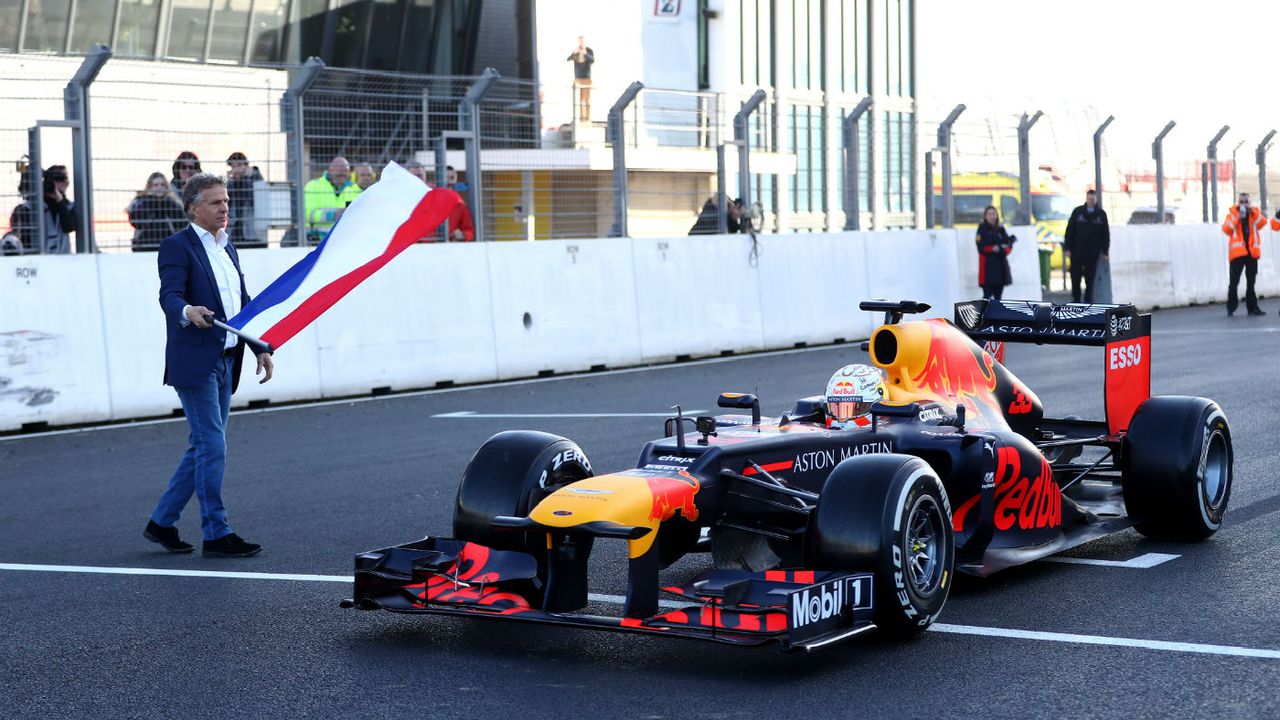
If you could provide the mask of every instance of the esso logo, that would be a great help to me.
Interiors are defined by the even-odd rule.
[[[1142,354],[1142,346],[1138,343],[1134,343],[1111,348],[1109,351],[1109,370],[1117,370],[1140,365],[1143,359]]]

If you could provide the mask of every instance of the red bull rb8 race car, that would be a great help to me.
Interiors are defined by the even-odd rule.
[[[460,479],[451,537],[434,537],[362,553],[355,560],[354,595],[344,607],[528,621],[702,639],[741,645],[779,643],[786,649],[811,650],[872,630],[905,638],[923,631],[940,615],[957,572],[983,576],[1131,527],[1149,536],[1195,540],[1211,536],[1223,522],[1232,484],[1232,442],[1227,418],[1217,403],[1201,397],[1150,397],[1150,317],[1127,305],[1059,305],[1013,301],[971,301],[955,306],[955,321],[903,319],[929,309],[921,303],[875,301],[860,306],[886,315],[864,347],[884,376],[884,398],[871,405],[865,425],[832,425],[825,396],[799,399],[786,415],[764,418],[754,395],[722,393],[718,405],[749,413],[690,418],[678,412],[666,421],[664,438],[645,443],[635,467],[598,476],[583,451],[569,439],[530,430],[499,433],[478,449]],[[1047,417],[1038,395],[1001,363],[1004,342],[1103,346],[1106,418],[1098,421]],[[588,559],[597,540],[626,541],[629,584],[621,614],[588,613]],[[663,584],[661,569],[694,551],[710,553],[712,569],[686,584]]]

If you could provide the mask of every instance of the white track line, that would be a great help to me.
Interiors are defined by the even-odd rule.
[[[673,411],[657,413],[523,413],[480,413],[473,411],[460,411],[430,415],[430,417],[438,419],[553,419],[576,418],[639,418],[672,417]],[[706,411],[700,410],[684,410],[685,415],[694,415]]]
[[[1058,556],[1044,557],[1042,561],[1068,564],[1139,569],[1149,569],[1180,557],[1178,554],[1152,553],[1145,554],[1125,561],[1106,560]]]
[[[1272,659],[1280,659],[1280,650],[1261,649],[1231,646],[1138,639],[1011,629],[934,623],[928,630],[935,632],[1078,644],[1138,648],[1162,651]]]
[[[1123,638],[939,623],[934,623],[928,630],[941,633],[1090,645],[1136,648],[1160,651],[1270,659],[1280,660],[1280,650],[1128,638]],[[143,568],[47,565],[0,563],[0,570],[153,576],[197,577],[290,581],[352,583],[352,576],[342,575],[280,574],[276,573],[188,570],[161,568]],[[591,601],[623,605],[626,598],[616,595],[591,593],[588,597]],[[658,605],[670,608],[684,607],[688,604],[662,600]]]

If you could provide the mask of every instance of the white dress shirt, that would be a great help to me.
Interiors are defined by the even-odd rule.
[[[220,228],[216,237],[206,229],[192,223],[190,227],[197,233],[210,263],[224,310],[228,320],[238,314],[241,308],[239,273],[226,250],[228,243],[228,234]],[[227,332],[223,349],[233,348],[239,340],[237,335]],[[183,308],[182,323],[184,327],[189,323],[186,313],[188,305]]]

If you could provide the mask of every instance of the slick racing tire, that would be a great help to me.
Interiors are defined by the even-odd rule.
[[[1163,396],[1150,398],[1142,403],[1135,412],[1124,442],[1123,491],[1127,511],[1139,532],[1151,537],[1180,540],[1203,540],[1220,529],[1228,505],[1233,479],[1233,450],[1229,425],[1223,410],[1212,400],[1199,397]]]
[[[493,436],[480,447],[463,472],[457,495],[453,523],[454,538],[498,549],[526,551],[533,550],[525,533],[494,529],[491,523],[495,516],[525,516],[544,498],[558,487],[593,476],[592,469],[585,455],[575,443],[556,435],[532,431],[506,431]]]
[[[934,470],[920,458],[895,454],[857,456],[841,462],[827,478],[812,516],[809,534],[809,566],[819,570],[874,572],[874,619],[881,631],[895,637],[906,638],[922,632],[937,618],[947,598],[953,573],[954,547],[951,512],[946,491]]]

